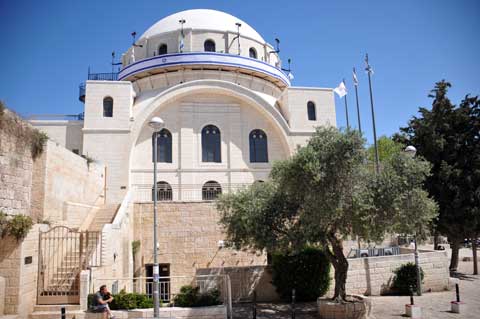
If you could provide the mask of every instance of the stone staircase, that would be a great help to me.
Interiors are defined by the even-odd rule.
[[[61,308],[65,306],[66,312],[66,319],[77,319],[84,318],[85,312],[80,310],[80,305],[35,305],[33,313],[29,315],[28,319],[50,319],[61,318]]]
[[[112,222],[120,206],[121,205],[115,204],[106,204],[101,207],[97,212],[88,229],[90,231],[101,231],[104,225]]]

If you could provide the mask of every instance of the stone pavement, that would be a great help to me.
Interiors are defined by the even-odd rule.
[[[471,256],[471,249],[462,249],[460,253],[459,272],[458,278],[460,287],[461,300],[464,301],[467,307],[466,311],[461,314],[455,314],[450,312],[450,302],[455,299],[455,290],[449,291],[433,293],[425,293],[420,297],[415,297],[415,303],[422,307],[422,319],[469,319],[480,318],[480,275],[472,276],[473,265],[472,261],[466,262],[461,261],[463,257]],[[369,319],[397,319],[404,318],[405,304],[409,303],[409,297],[395,296],[378,296],[371,297],[372,305],[372,312]],[[257,319],[291,319],[291,314],[289,304],[259,304],[257,311]],[[311,319],[318,318],[315,303],[304,303],[297,305],[296,319]],[[234,306],[234,319],[245,319],[252,318],[251,304],[240,304]]]
[[[441,319],[480,318],[480,275],[472,276],[473,266],[472,261],[466,262],[461,261],[463,257],[471,256],[471,249],[462,249],[460,253],[459,272],[459,281],[461,301],[465,302],[467,308],[465,312],[461,314],[455,314],[450,312],[450,301],[455,300],[455,291],[450,291],[434,293],[426,293],[419,297],[415,297],[415,303],[422,307],[422,319]],[[371,319],[386,319],[401,318],[404,313],[404,305],[409,302],[409,297],[387,296],[380,296],[378,297],[372,297],[372,310]]]

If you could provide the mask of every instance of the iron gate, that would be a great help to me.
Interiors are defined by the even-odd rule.
[[[46,232],[41,232],[39,236],[39,267],[37,297],[37,304],[78,304],[80,294],[80,272],[88,267],[101,266],[101,253],[100,232],[80,232],[64,226],[57,226]]]

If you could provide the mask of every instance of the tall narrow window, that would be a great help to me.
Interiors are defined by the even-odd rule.
[[[212,40],[206,40],[204,43],[204,51],[209,52],[216,52],[215,42]]]
[[[203,185],[202,190],[202,200],[214,200],[222,193],[222,189],[219,183],[215,181],[208,181]]]
[[[254,163],[263,162],[268,162],[268,148],[267,137],[264,131],[259,129],[256,129],[251,132],[249,136],[250,154],[250,162]]]
[[[157,162],[166,163],[172,163],[172,136],[169,130],[166,129],[162,129],[161,131],[156,134],[158,134],[157,139]],[[154,141],[153,136],[152,138],[152,147],[153,149]],[[152,163],[154,160],[152,156],[152,158]]]
[[[103,117],[113,117],[113,99],[110,97],[105,97],[103,100]]]
[[[216,126],[212,125],[208,125],[203,128],[201,133],[202,135],[202,162],[221,162],[221,137],[220,130]]]
[[[315,103],[314,103],[311,101],[310,100],[307,104],[308,120],[312,121],[316,121],[316,112]]]
[[[166,44],[161,44],[159,47],[158,51],[158,55],[162,55],[167,54],[168,48]]]
[[[252,58],[257,59],[257,53],[255,49],[256,48],[251,47],[249,50],[249,57]]]
[[[168,183],[164,181],[159,181],[161,182],[157,182],[157,200],[160,201],[171,201],[172,199],[172,188],[169,183]],[[152,187],[152,201],[154,200],[154,196],[155,192],[154,187]]]

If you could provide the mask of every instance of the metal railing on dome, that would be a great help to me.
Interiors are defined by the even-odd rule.
[[[109,81],[117,81],[118,79],[118,73],[114,72],[109,72],[111,73],[89,73],[88,76],[88,80],[92,80]]]

